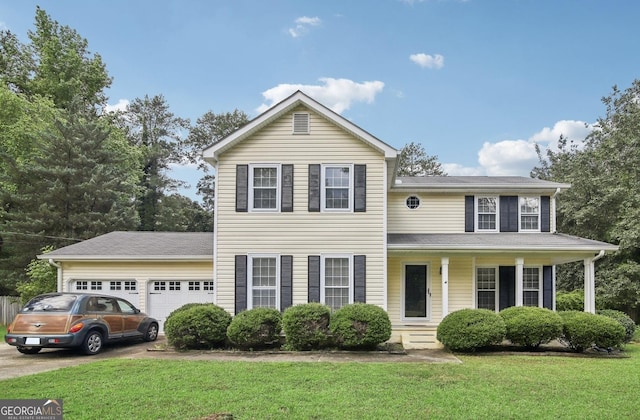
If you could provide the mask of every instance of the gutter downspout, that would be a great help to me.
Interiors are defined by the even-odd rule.
[[[561,192],[561,188],[557,188],[553,195],[551,197],[551,203],[552,209],[551,211],[553,215],[552,222],[553,222],[553,226],[551,228],[551,232],[555,234],[556,232],[557,234],[556,213],[556,199],[557,195]]]
[[[48,261],[48,263],[52,266],[57,268],[57,291],[59,292],[63,292],[62,285],[63,285],[62,276],[62,266],[54,261],[51,257]]]

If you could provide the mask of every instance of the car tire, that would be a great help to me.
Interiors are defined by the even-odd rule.
[[[145,342],[149,342],[154,341],[157,339],[158,335],[158,324],[156,323],[151,323],[147,329],[143,338]]]
[[[42,347],[19,346],[18,346],[17,349],[20,353],[25,354],[36,354],[40,352],[42,348]]]
[[[94,355],[98,354],[101,350],[103,346],[103,337],[101,333],[97,330],[93,330],[88,332],[84,339],[82,346],[83,352],[88,355]]]

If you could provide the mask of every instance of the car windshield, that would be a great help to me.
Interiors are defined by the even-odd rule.
[[[44,311],[50,312],[48,311],[66,312],[70,310],[77,298],[77,296],[71,295],[45,295],[41,296],[37,296],[28,302],[23,309],[23,312]]]

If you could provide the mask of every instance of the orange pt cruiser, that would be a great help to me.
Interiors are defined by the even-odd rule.
[[[141,339],[145,341],[155,341],[158,335],[158,321],[146,315],[126,300],[114,296],[74,293],[50,293],[37,296],[26,304],[8,327],[5,340],[9,345],[16,346],[18,351],[25,354],[36,354],[43,348],[80,348],[85,354],[92,355],[99,353],[105,343],[122,340]]]

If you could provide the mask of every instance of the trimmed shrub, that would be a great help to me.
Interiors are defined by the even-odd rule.
[[[541,344],[547,343],[561,336],[562,334],[562,320],[558,314],[548,309],[536,307],[514,306],[502,310],[499,314],[505,322],[506,328],[506,338],[514,344],[531,348],[537,347]]]
[[[337,310],[333,315],[331,319],[330,328],[335,344],[342,348],[351,349],[371,349],[382,343],[387,341],[391,336],[391,323],[387,312],[378,306],[364,303],[354,303],[343,307]]]
[[[625,313],[621,311],[610,309],[597,310],[597,313],[601,315],[606,316],[615,320],[621,324],[625,330],[625,335],[624,342],[629,343],[633,338],[636,329],[636,325],[632,318]]]
[[[278,310],[271,308],[254,308],[249,310],[241,312],[233,318],[227,330],[227,336],[232,344],[241,349],[254,349],[270,347],[279,344],[280,336],[282,329],[282,316]]]
[[[556,295],[556,311],[584,311],[584,290],[577,289],[569,292],[558,291]]]
[[[231,322],[231,315],[221,307],[211,304],[193,305],[187,308],[176,311],[169,316],[165,322],[164,329],[169,344],[180,350],[194,349],[213,348],[223,345],[226,339],[227,328]]]
[[[625,336],[625,331],[620,323],[610,318],[603,315],[598,315],[586,312],[574,311],[566,311],[559,313],[563,321],[563,334],[561,341],[565,342],[569,347],[577,352],[581,352],[593,346],[604,348],[609,348],[618,346],[623,343]]]
[[[476,349],[500,343],[504,339],[506,332],[506,328],[505,323],[499,315],[492,311],[484,309],[462,309],[449,314],[442,320],[437,329],[437,339],[444,345],[451,350],[456,351],[475,351]]]
[[[294,350],[308,350],[325,348],[331,344],[329,327],[331,314],[329,307],[318,303],[308,303],[290,307],[285,310],[283,314],[283,328],[286,338],[286,342],[287,348]]]
[[[174,310],[168,315],[167,319],[174,315],[176,313],[189,309],[193,307],[205,306],[209,305],[213,305],[213,303],[187,303]]]

